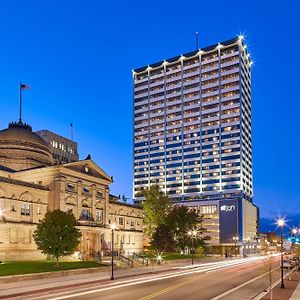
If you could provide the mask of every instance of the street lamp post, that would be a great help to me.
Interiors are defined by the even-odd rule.
[[[111,231],[112,229],[111,234],[112,235],[111,238],[112,242],[111,243],[111,280],[114,280],[114,231],[116,227],[115,224],[112,224],[111,227]]]
[[[267,240],[265,240],[266,246],[266,251],[268,255],[269,253],[269,241]]]
[[[192,265],[194,264],[193,253],[194,247],[194,243],[193,241],[195,236],[196,236],[197,233],[194,229],[193,231],[189,231],[188,234],[189,235],[191,236],[192,244],[191,248],[192,260]]]
[[[248,248],[247,253],[249,257],[251,252],[250,249],[250,239],[248,236],[247,241],[247,250]]]
[[[234,246],[235,257],[237,257],[237,247],[236,246],[239,239],[239,237],[237,236],[233,236]]]
[[[280,228],[280,232],[281,248],[281,284],[280,288],[285,288],[284,284],[283,275],[283,231],[284,221],[283,219],[279,219],[277,223]]]
[[[297,228],[293,228],[292,231],[293,236],[292,243],[292,250],[296,249],[295,248],[296,236],[298,231]]]

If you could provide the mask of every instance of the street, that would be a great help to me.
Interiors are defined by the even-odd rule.
[[[116,280],[110,282],[85,285],[81,287],[79,284],[75,287],[49,291],[43,293],[12,298],[15,299],[31,299],[35,300],[56,299],[74,299],[78,300],[85,299],[102,299],[106,300],[123,299],[127,300],[134,299],[144,300],[153,299],[182,299],[186,298],[191,299],[226,299],[230,300],[239,299],[252,299],[267,288],[270,276],[266,274],[269,270],[270,262],[266,257],[250,257],[252,258],[230,260],[182,267],[176,270],[173,270],[159,274],[152,274],[118,279],[116,274]],[[272,278],[273,282],[279,278],[279,256],[273,258],[271,263],[273,271]]]

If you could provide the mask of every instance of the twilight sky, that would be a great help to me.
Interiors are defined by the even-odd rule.
[[[0,4],[0,129],[6,128],[9,121],[18,119],[18,82],[22,81],[31,85],[30,90],[24,92],[24,120],[32,125],[34,130],[47,129],[70,138],[70,122],[74,123],[74,136],[79,145],[80,158],[85,158],[90,152],[93,160],[115,179],[110,192],[132,197],[132,69],[194,50],[195,46],[195,31],[199,32],[199,48],[232,38],[244,32],[254,63],[252,76],[253,106],[253,141],[254,201],[261,209],[262,217],[274,217],[299,213],[300,201],[300,158],[299,153],[300,141],[299,54],[300,40],[298,23],[300,7],[296,0],[286,2],[253,0],[249,1],[176,1],[126,1],[68,0],[21,1],[9,0]]]

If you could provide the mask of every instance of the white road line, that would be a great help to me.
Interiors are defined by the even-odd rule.
[[[267,271],[267,272],[248,281],[232,289],[227,291],[222,294],[219,295],[215,297],[210,299],[211,300],[216,300],[220,299],[225,296],[226,296],[239,289],[253,282],[269,273],[269,271]],[[279,267],[278,267],[274,269],[273,270],[273,271],[279,269]]]
[[[259,300],[269,293],[271,291],[269,290],[274,288],[280,283],[281,279],[280,277],[279,279],[272,284],[270,289],[267,291],[265,291],[261,293],[254,298],[252,299],[255,300]],[[285,274],[283,278],[284,278],[284,279],[290,275],[290,273],[291,273],[296,269],[294,269],[292,270],[286,274]]]

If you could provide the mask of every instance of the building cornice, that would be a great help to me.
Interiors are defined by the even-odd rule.
[[[0,182],[11,184],[19,185],[20,186],[24,186],[36,189],[44,190],[49,191],[49,188],[45,186],[32,183],[26,182],[19,180],[9,178],[0,176]]]
[[[142,73],[148,69],[148,68],[153,69],[163,66],[166,63],[173,63],[178,62],[182,59],[186,59],[194,57],[198,55],[200,54],[198,53],[206,54],[212,51],[215,51],[219,46],[224,47],[233,45],[243,41],[243,38],[244,37],[241,36],[212,45],[201,49],[197,49],[193,51],[177,56],[167,59],[164,60],[157,63],[151,64],[143,67],[137,68],[133,70],[133,73]]]

